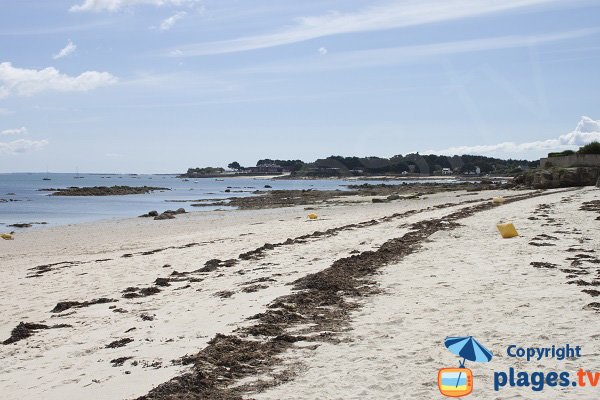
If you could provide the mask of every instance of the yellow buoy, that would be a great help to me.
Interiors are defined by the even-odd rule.
[[[516,229],[512,223],[499,223],[501,224],[497,224],[497,228],[504,239],[505,238],[510,238],[518,236],[518,233]]]
[[[492,203],[497,204],[501,204],[505,202],[505,199],[501,196],[497,196],[499,197],[493,197],[492,202]]]
[[[312,220],[314,220],[318,218],[317,214],[313,213],[312,213],[308,215],[308,218]]]
[[[0,238],[4,239],[5,240],[13,240],[13,236],[10,234],[0,234]]]

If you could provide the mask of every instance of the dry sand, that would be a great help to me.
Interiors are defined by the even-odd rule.
[[[42,229],[18,234],[14,241],[0,241],[0,265],[2,300],[0,307],[0,340],[7,339],[20,321],[49,325],[68,324],[72,327],[34,330],[31,337],[1,347],[0,386],[3,399],[120,399],[140,397],[159,384],[190,370],[171,361],[203,349],[216,333],[228,334],[254,323],[247,318],[263,311],[278,297],[290,294],[295,280],[330,267],[334,261],[357,252],[379,249],[386,241],[408,234],[415,223],[445,216],[501,193],[510,196],[525,192],[489,191],[476,194],[463,192],[436,193],[425,198],[378,204],[355,202],[318,207],[319,220],[308,221],[303,207],[252,211],[196,212],[165,221],[134,219]],[[507,388],[498,394],[492,391],[492,372],[512,366],[527,370],[576,370],[581,366],[600,371],[597,311],[585,307],[596,300],[582,289],[594,289],[567,283],[581,279],[591,283],[600,266],[587,258],[571,259],[582,253],[596,259],[600,246],[597,212],[580,210],[582,203],[600,199],[600,190],[589,188],[573,191],[550,190],[539,196],[480,211],[458,221],[462,226],[436,232],[424,240],[422,248],[382,267],[372,278],[382,292],[357,298],[358,305],[333,341],[297,342],[284,352],[274,372],[295,373],[292,380],[261,392],[246,393],[246,398],[267,399],[440,399],[435,380],[438,368],[457,366],[457,359],[441,344],[445,336],[473,335],[492,350],[496,357],[490,364],[471,365],[475,375],[477,398],[559,398],[571,393],[579,398],[599,398],[591,388],[545,389],[542,396],[525,388]],[[511,343],[522,345],[582,344],[584,356],[576,361],[528,363],[505,357],[505,347]],[[270,243],[283,243],[286,239],[371,220],[379,222],[345,229],[266,250],[258,259],[239,260],[239,255]],[[55,313],[51,312],[60,301],[92,301],[100,298],[117,300]],[[494,225],[501,220],[514,221],[522,236],[502,241]],[[207,272],[195,272],[212,259],[237,259],[237,264]],[[160,289],[147,297],[123,298],[124,291],[131,287]],[[529,264],[536,261],[554,263],[556,268],[537,268]],[[133,339],[120,347],[106,348],[120,339]],[[154,285],[156,278],[171,278],[167,286]],[[411,210],[418,212],[389,219],[384,218]],[[288,327],[290,333],[302,331],[303,325]],[[251,374],[237,385],[257,381]],[[119,367],[110,361],[129,356]],[[262,374],[258,377],[267,382],[273,374]],[[529,243],[546,243],[550,246],[537,246]],[[252,340],[269,340],[259,335]]]

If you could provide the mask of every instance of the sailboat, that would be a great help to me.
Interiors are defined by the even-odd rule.
[[[48,176],[48,167],[46,173],[46,174],[44,178],[42,180],[46,181],[50,181],[51,180]]]
[[[83,179],[84,177],[79,175],[79,170],[77,167],[76,172],[76,174],[74,178],[75,179]]]

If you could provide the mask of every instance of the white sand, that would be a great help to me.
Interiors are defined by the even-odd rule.
[[[432,205],[491,197],[499,192],[456,197],[456,193],[436,194],[424,199],[378,204],[355,204],[328,206],[317,210],[320,220],[308,222],[303,207],[256,211],[197,212],[166,221],[135,219],[43,229],[17,234],[15,241],[0,241],[0,288],[3,298],[0,307],[0,340],[6,339],[19,321],[53,324],[68,323],[74,328],[41,330],[29,338],[1,348],[0,386],[3,399],[120,399],[138,396],[186,369],[171,365],[171,360],[200,350],[215,333],[228,333],[248,324],[245,318],[262,311],[271,300],[290,292],[289,281],[326,268],[335,260],[349,255],[352,250],[367,251],[407,232],[407,223],[446,215],[457,208],[427,211],[413,216],[269,251],[263,260],[245,262],[207,274],[186,289],[173,290],[188,283],[176,283],[156,295],[138,299],[121,299],[121,291],[130,286],[148,287],[158,277],[166,277],[173,271],[193,271],[212,258],[229,259],[267,243],[283,242],[287,238]],[[594,300],[575,285],[567,285],[563,271],[534,269],[528,262],[545,259],[567,268],[565,250],[583,236],[592,239],[580,246],[598,251],[600,246],[594,213],[578,210],[581,202],[599,198],[595,188],[567,194],[555,194],[502,206],[461,221],[466,227],[434,235],[424,249],[387,268],[376,278],[386,293],[365,300],[364,307],[355,313],[347,342],[336,345],[324,344],[314,351],[291,351],[285,355],[287,365],[296,365],[301,354],[303,371],[295,380],[253,397],[264,399],[321,398],[440,398],[435,382],[438,368],[458,365],[455,358],[440,344],[446,335],[474,335],[498,355],[491,364],[472,365],[480,398],[541,398],[528,389],[507,388],[497,396],[490,390],[492,371],[518,365],[500,354],[507,343],[548,345],[567,342],[585,345],[584,367],[599,369],[596,314],[581,307]],[[102,297],[115,298],[118,302],[75,309],[73,314],[55,319],[49,311],[60,301],[84,301]],[[557,220],[565,222],[565,227],[540,227],[541,222],[526,219],[539,203],[552,203]],[[494,227],[499,219],[514,219],[523,237],[501,241]],[[84,263],[52,271],[35,278],[25,278],[32,266],[65,261],[78,261]],[[560,237],[556,247],[534,247],[527,244],[532,237],[544,232]],[[275,279],[268,288],[252,293],[242,293],[243,284],[263,276]],[[125,258],[121,255],[173,246],[181,246],[193,241],[202,245]],[[120,338],[133,338],[132,342],[121,348],[105,349],[106,344]],[[110,359],[133,356],[122,367],[112,367]],[[581,235],[552,234],[557,229],[569,230],[575,227],[581,230]],[[580,362],[563,362],[559,368],[575,372]],[[227,289],[236,293],[225,300],[213,294]],[[560,391],[545,389],[543,398],[559,397]],[[594,392],[582,388],[572,392],[584,398]],[[155,315],[154,321],[142,321],[141,313]],[[109,307],[114,304],[128,313],[115,313]],[[562,197],[574,196],[571,202],[561,203]],[[556,366],[544,363],[542,371]],[[111,258],[98,264],[92,260]]]

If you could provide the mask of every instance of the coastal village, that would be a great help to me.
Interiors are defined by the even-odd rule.
[[[445,156],[412,154],[395,156],[388,159],[379,157],[347,157],[333,156],[308,163],[298,160],[273,160],[269,159],[259,160],[256,166],[244,167],[237,162],[229,163],[229,169],[210,167],[189,169],[181,178],[216,178],[232,176],[278,176],[284,178],[332,178],[375,177],[388,178],[445,176],[480,177],[484,176],[516,178],[516,182],[527,182],[533,186],[543,187],[585,186],[598,181],[600,165],[600,143],[593,142],[575,151],[570,150],[558,153],[551,153],[537,161],[519,160],[505,160],[481,156]]]

